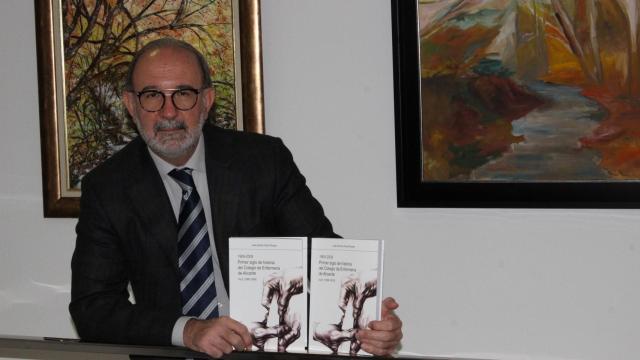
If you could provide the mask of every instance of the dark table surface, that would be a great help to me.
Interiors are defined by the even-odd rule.
[[[207,355],[184,348],[168,346],[147,346],[81,342],[77,339],[8,336],[0,335],[0,348],[32,350],[56,351],[121,355],[136,355],[162,358],[163,357],[199,358],[209,359]],[[223,359],[238,360],[258,359],[271,360],[287,360],[306,359],[329,360],[362,359],[372,359],[376,357],[307,353],[248,352],[234,352]],[[426,357],[397,355],[393,358],[398,359],[448,360],[457,360],[447,357]]]

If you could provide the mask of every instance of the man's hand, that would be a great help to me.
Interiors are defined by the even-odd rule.
[[[251,347],[252,343],[251,336],[246,326],[235,320],[226,316],[209,320],[189,319],[185,326],[183,334],[183,338],[185,346],[196,351],[206,353],[214,358],[221,358],[224,354],[228,354],[235,350],[244,350]]]
[[[383,300],[381,312],[381,320],[373,320],[369,322],[368,329],[359,329],[355,337],[361,342],[361,348],[365,351],[375,355],[389,355],[395,352],[402,338],[402,322],[394,312],[400,305],[392,298],[390,297]]]

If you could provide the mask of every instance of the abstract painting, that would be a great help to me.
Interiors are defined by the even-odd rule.
[[[640,7],[635,0],[419,0],[405,2],[393,1],[397,139],[400,182],[413,184],[413,193],[438,198],[435,189],[455,193],[456,201],[470,206],[579,207],[595,206],[616,207],[619,201],[602,190],[620,192],[620,196],[640,179]],[[597,191],[595,204],[589,194],[577,190],[581,187]],[[477,190],[493,194],[493,198],[473,195]],[[418,164],[407,165],[408,152],[416,153],[410,159]],[[494,195],[507,189],[510,195]],[[408,193],[404,190],[399,190],[399,198]]]
[[[487,180],[538,181],[640,179],[640,59],[638,51],[637,15],[640,9],[634,0],[495,0],[432,1],[419,1],[419,28],[422,104],[423,180],[480,181]]]

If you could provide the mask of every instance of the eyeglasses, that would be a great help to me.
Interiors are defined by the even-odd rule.
[[[148,112],[156,112],[161,110],[165,104],[165,97],[170,95],[173,104],[175,108],[182,111],[186,111],[192,109],[197,103],[199,93],[205,88],[198,89],[190,88],[181,88],[179,89],[149,90],[145,90],[138,92],[134,92],[137,96],[141,107]]]

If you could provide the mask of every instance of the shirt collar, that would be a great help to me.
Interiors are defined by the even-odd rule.
[[[147,148],[157,168],[161,174],[167,174],[171,171],[176,168],[190,168],[196,171],[204,173],[206,172],[205,158],[205,154],[204,141],[202,141],[202,134],[198,141],[198,143],[194,152],[190,158],[183,166],[177,167],[170,163],[166,161],[159,156],[148,147]]]

